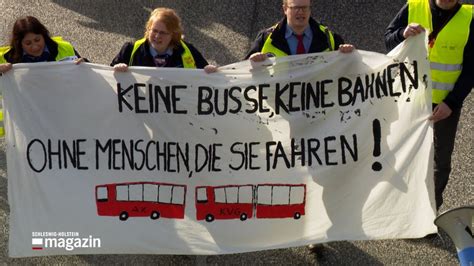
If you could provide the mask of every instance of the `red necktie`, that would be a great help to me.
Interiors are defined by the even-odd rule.
[[[300,34],[302,35],[296,35],[296,37],[298,40],[297,48],[296,53],[297,54],[304,54],[306,53],[305,48],[303,42],[303,40],[304,34]]]

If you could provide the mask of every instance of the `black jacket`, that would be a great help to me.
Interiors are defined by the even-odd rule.
[[[150,45],[147,40],[143,45],[140,46],[136,52],[133,61],[132,66],[143,66],[156,67],[154,60],[152,56],[149,51]],[[111,67],[119,63],[124,63],[129,65],[130,58],[134,47],[134,42],[126,42],[123,46],[117,56],[112,60]],[[184,48],[180,45],[173,49],[173,53],[165,67],[181,68],[185,67],[182,61],[182,53],[184,52]],[[192,45],[186,42],[185,42],[189,49],[195,61],[197,69],[203,69],[208,63],[199,51]]]
[[[287,21],[285,16],[277,25],[275,28],[273,27],[265,29],[259,32],[255,40],[247,54],[245,58],[246,60],[254,53],[261,51],[268,36],[272,33],[272,43],[274,46],[287,54],[291,54],[290,49],[287,42],[285,37]],[[309,18],[309,24],[311,29],[313,33],[313,38],[308,52],[311,53],[321,52],[329,48],[329,41],[325,33],[321,31],[319,27],[321,24],[312,18]],[[341,36],[338,35],[333,32],[335,44],[335,49],[337,50],[340,44],[345,43]]]
[[[445,103],[452,109],[457,109],[461,108],[464,101],[471,91],[474,84],[474,19],[470,26],[470,31],[468,41],[464,49],[463,69],[453,89],[443,101]],[[408,4],[406,4],[399,12],[386,29],[385,36],[385,43],[388,50],[392,49],[400,43],[404,41],[403,32],[408,24]],[[450,15],[449,11],[445,11],[439,8],[434,4],[434,0],[430,0],[432,17],[432,24],[434,28],[433,30],[438,30],[445,18]]]

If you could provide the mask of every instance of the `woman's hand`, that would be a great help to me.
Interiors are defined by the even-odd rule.
[[[74,62],[77,66],[78,65],[86,60],[83,59],[85,58],[78,58],[74,60]]]
[[[255,62],[261,62],[267,59],[267,55],[263,53],[259,52],[255,52],[257,53],[252,54],[249,58],[250,61]]]
[[[442,102],[441,103],[437,105],[434,109],[432,114],[429,118],[429,120],[433,121],[433,123],[435,123],[442,120],[447,118],[452,114],[452,110],[451,109],[446,103]]]
[[[121,63],[117,64],[113,66],[114,70],[114,71],[121,72],[127,72],[128,70],[128,65],[124,63]]]
[[[425,29],[420,25],[416,23],[410,23],[405,29],[403,33],[403,37],[406,39],[412,36],[415,36],[425,31]]]
[[[218,71],[218,68],[216,66],[212,65],[207,65],[204,67],[204,71],[208,74],[214,73]]]
[[[342,53],[350,53],[354,51],[355,49],[355,47],[351,44],[340,44],[338,50]]]
[[[12,69],[12,64],[10,63],[3,63],[5,64],[0,64],[0,74],[2,74]]]

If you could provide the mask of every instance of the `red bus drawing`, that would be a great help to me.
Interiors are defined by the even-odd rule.
[[[186,185],[151,182],[130,182],[128,183],[121,183],[97,185],[95,189],[97,210],[99,216],[118,216],[120,220],[124,221],[131,217],[149,217],[154,220],[161,217],[166,218],[183,219],[185,211]]]
[[[239,219],[244,221],[253,217],[260,218],[290,218],[299,219],[305,212],[306,185],[302,184],[261,184],[259,185],[237,185],[215,186],[202,186],[196,187],[196,219],[211,222],[217,219]]]

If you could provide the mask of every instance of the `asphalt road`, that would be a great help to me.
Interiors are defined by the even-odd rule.
[[[38,17],[49,29],[53,35],[59,35],[72,42],[81,55],[95,63],[109,64],[124,42],[142,37],[146,19],[153,8],[160,6],[175,8],[183,19],[186,39],[199,48],[210,62],[220,66],[241,60],[258,30],[273,24],[281,17],[280,1],[262,0],[230,0],[226,1],[208,0],[167,0],[157,1],[135,0],[77,0],[0,0],[1,13],[0,22],[0,43],[7,44],[12,23],[18,16],[31,15]],[[9,208],[7,198],[7,183],[5,145],[3,139],[0,143],[0,264],[22,264],[29,263],[60,264],[164,264],[194,265],[239,264],[314,264],[318,265],[349,264],[367,265],[392,264],[431,264],[454,265],[458,263],[456,249],[445,233],[435,239],[334,242],[326,244],[317,254],[310,253],[304,247],[229,255],[213,256],[91,255],[42,257],[19,259],[8,258]],[[332,30],[344,36],[346,42],[353,43],[360,49],[384,52],[383,33],[390,20],[406,1],[394,1],[354,0],[350,1],[332,0],[318,0],[313,2],[313,13],[315,17],[330,26]],[[445,193],[445,202],[441,211],[464,205],[474,205],[473,181],[473,98],[471,94],[465,103],[456,141],[452,176]]]

